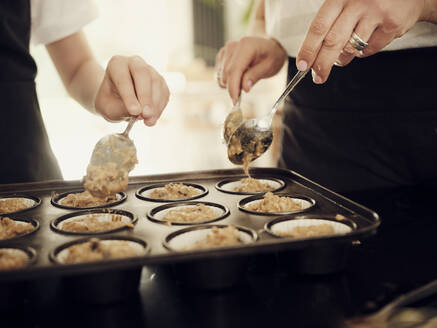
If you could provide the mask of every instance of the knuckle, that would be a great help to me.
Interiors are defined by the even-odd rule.
[[[245,36],[240,39],[240,43],[243,45],[247,45],[247,44],[251,43],[252,39],[251,37]]]
[[[382,28],[383,32],[388,33],[394,33],[398,32],[401,28],[401,24],[399,20],[395,17],[391,15],[388,15],[385,19],[383,23]]]
[[[230,50],[234,48],[236,44],[236,41],[227,41],[225,44],[224,49],[226,50]]]
[[[297,57],[304,59],[308,61],[311,61],[308,59],[312,59],[314,56],[315,51],[311,48],[307,46],[303,46],[300,50],[299,52],[299,56]]]
[[[113,66],[115,64],[120,63],[124,59],[123,57],[119,55],[116,55],[112,57],[111,58],[108,63],[108,66]]]
[[[311,33],[317,36],[323,36],[325,33],[328,27],[326,23],[319,19],[315,19],[310,26],[309,31]]]
[[[339,48],[340,46],[340,36],[335,32],[331,30],[331,31],[328,32],[323,42],[323,46],[327,48]]]
[[[345,46],[342,51],[347,55],[351,55],[356,53],[356,49],[348,42]]]

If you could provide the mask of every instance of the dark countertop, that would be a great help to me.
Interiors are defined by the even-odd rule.
[[[377,235],[353,247],[346,269],[339,273],[322,276],[300,276],[286,271],[272,255],[261,255],[250,262],[245,279],[237,286],[229,290],[211,291],[199,290],[185,286],[174,279],[168,267],[144,267],[139,294],[125,302],[107,305],[90,305],[73,303],[57,289],[58,281],[52,278],[38,284],[38,298],[27,301],[19,310],[0,311],[0,327],[206,327],[254,327],[276,324],[298,327],[342,327],[344,318],[373,312],[400,295],[437,278],[437,257],[435,243],[437,228],[437,219],[434,208],[437,197],[437,186],[424,186],[356,193],[346,196],[376,211],[383,221]],[[416,307],[437,308],[437,295],[415,305]]]

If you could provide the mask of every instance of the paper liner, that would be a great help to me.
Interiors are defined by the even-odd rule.
[[[170,249],[174,251],[184,251],[186,247],[192,246],[194,244],[198,241],[205,239],[207,235],[214,225],[203,227],[200,229],[196,229],[190,230],[190,227],[185,232],[176,235],[167,242]],[[250,233],[241,230],[236,227],[239,231],[239,236],[243,243],[243,244],[247,244],[252,243],[256,241]],[[214,248],[233,247],[231,246],[225,246],[221,247],[213,247],[210,249]],[[222,228],[226,227],[226,225],[219,225],[218,228]],[[194,251],[194,249],[189,249],[189,251]],[[239,244],[234,245],[238,246]]]
[[[241,184],[240,180],[244,178],[243,176],[241,179],[235,180],[224,180],[217,183],[216,187],[218,190],[230,193],[237,194],[246,195],[261,194],[266,192],[242,192],[234,191],[234,188],[241,186]],[[273,189],[268,191],[275,192],[281,190],[285,185],[285,183],[281,180],[274,178],[258,178],[254,177],[254,179],[256,179],[263,183],[270,185]]]
[[[275,235],[279,237],[283,237],[299,239],[306,238],[318,238],[330,236],[335,235],[341,235],[349,233],[353,230],[350,226],[342,223],[329,220],[321,219],[307,219],[303,218],[299,219],[292,219],[287,220],[282,220],[276,223],[270,224],[270,231]],[[287,232],[291,230],[296,227],[304,227],[311,226],[320,225],[323,224],[327,224],[333,227],[334,231],[333,235],[326,235],[306,237],[301,237],[283,236],[278,233],[283,232]]]
[[[128,245],[133,248],[136,253],[137,253],[136,256],[141,256],[146,254],[146,248],[142,245],[136,242],[128,240],[120,239],[121,240],[116,239],[112,240],[105,240],[103,239],[98,241],[105,245],[109,245],[115,241],[122,241],[127,242]],[[76,243],[78,244],[71,245],[68,247],[62,250],[58,253],[55,256],[58,261],[62,264],[65,264],[65,260],[69,254],[69,247],[82,243]],[[103,261],[112,260],[119,260],[124,258],[115,258],[113,259],[106,259]],[[86,261],[82,262],[77,262],[80,263],[86,263],[97,262],[95,261]],[[84,241],[85,242],[89,242],[89,238],[88,240]],[[132,257],[126,257],[126,259],[130,258]]]

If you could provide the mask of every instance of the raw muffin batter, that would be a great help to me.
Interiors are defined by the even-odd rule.
[[[298,211],[302,210],[302,205],[300,202],[293,199],[289,197],[282,197],[274,194],[270,192],[267,192],[261,202],[250,203],[245,206],[249,210],[257,212],[272,213],[291,212]]]
[[[107,163],[109,164],[95,166],[90,164],[87,169],[87,176],[85,177],[84,188],[88,191],[94,196],[100,198],[105,198],[113,195],[119,192],[126,190],[128,183],[128,172],[125,170],[117,168],[119,167],[114,163]]]
[[[240,185],[235,187],[232,191],[239,192],[265,192],[270,191],[275,189],[275,187],[274,187],[269,184],[256,179],[249,176],[248,178],[244,178],[240,180]]]
[[[183,208],[177,209],[169,210],[162,219],[163,220],[171,222],[189,223],[196,222],[202,222],[211,220],[216,217],[214,212],[212,208],[201,203],[193,206],[184,206]]]
[[[8,198],[6,199],[0,199],[0,214],[14,212],[22,210],[29,208],[28,201],[27,199],[19,198]]]
[[[68,264],[113,259],[133,257],[141,255],[138,251],[131,246],[131,242],[124,240],[106,240],[102,241],[98,239],[92,238],[90,241],[73,245],[68,248],[68,254],[65,259],[61,263]]]
[[[184,248],[184,250],[191,250],[212,248],[217,247],[232,246],[244,243],[240,238],[240,231],[231,225],[224,228],[212,227],[204,239],[197,241],[193,244],[189,246]]]
[[[277,234],[284,237],[289,237],[302,238],[322,236],[334,234],[334,228],[330,225],[325,223],[323,224],[318,224],[307,226],[297,226],[293,228],[289,231],[281,231]]]
[[[59,226],[61,230],[72,232],[98,232],[111,230],[126,226],[133,229],[134,227],[132,223],[127,223],[123,222],[123,216],[116,214],[90,214],[79,218],[71,219],[70,220],[61,222]]]
[[[169,183],[163,187],[154,189],[150,194],[150,198],[156,199],[171,200],[179,200],[194,197],[200,194],[200,190],[194,187],[186,185],[182,183]]]
[[[138,162],[135,147],[130,147],[119,156],[122,157],[122,163],[109,162],[101,165],[97,165],[89,164],[87,171],[87,175],[84,182],[84,188],[90,192],[94,196],[100,198],[104,198],[125,190],[128,185],[128,174]]]
[[[0,271],[17,269],[25,267],[28,263],[29,259],[28,255],[23,251],[18,249],[8,248],[1,248],[0,251]]]
[[[91,207],[100,206],[104,205],[109,204],[117,200],[116,195],[100,198],[95,197],[88,192],[89,191],[85,191],[80,193],[72,193],[61,199],[59,202],[60,205],[80,208],[87,207]]]
[[[34,230],[34,226],[30,223],[22,221],[16,221],[11,219],[7,217],[1,217],[0,220],[0,240],[7,239],[21,235],[25,234]]]

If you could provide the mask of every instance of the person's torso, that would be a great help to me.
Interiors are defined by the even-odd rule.
[[[30,0],[1,0],[0,5],[0,65],[2,69],[0,75],[1,118],[0,123],[0,183],[7,183],[26,182],[61,178],[61,174],[51,151],[37,99],[34,80],[37,70],[35,62],[29,52],[31,5]]]

